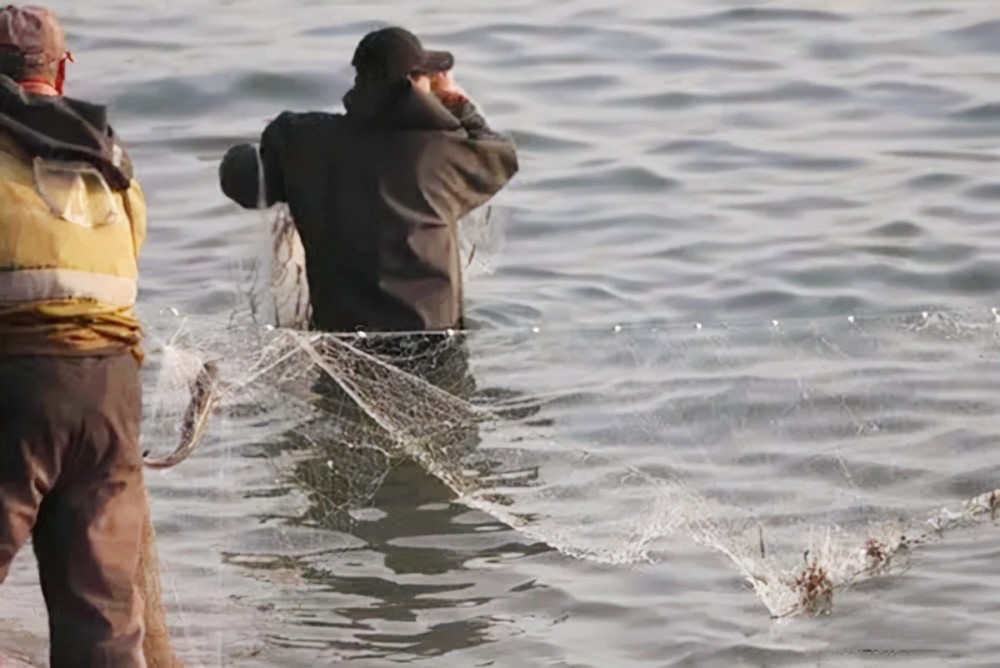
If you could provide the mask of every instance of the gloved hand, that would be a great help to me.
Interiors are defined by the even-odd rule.
[[[259,204],[259,165],[257,148],[249,143],[232,146],[224,156],[219,168],[220,185],[224,194],[242,207],[249,209],[257,209]]]

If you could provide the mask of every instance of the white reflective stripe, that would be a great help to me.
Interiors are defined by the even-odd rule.
[[[136,279],[65,269],[36,269],[26,270],[0,271],[0,302],[28,302],[67,299],[90,299],[113,306],[134,306],[138,291]]]

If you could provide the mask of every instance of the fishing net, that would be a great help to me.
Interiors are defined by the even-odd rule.
[[[155,455],[174,447],[193,381],[208,360],[218,367],[218,405],[200,451],[176,470],[152,479],[153,497],[192,502],[183,530],[187,551],[196,539],[187,523],[210,523],[202,533],[214,538],[199,547],[225,567],[206,575],[196,598],[178,552],[179,527],[161,534],[166,588],[183,650],[186,636],[203,650],[212,643],[197,633],[204,628],[219,628],[227,605],[307,606],[310,584],[331,552],[359,548],[352,537],[378,511],[378,491],[391,480],[434,479],[451,500],[487,514],[544,548],[570,558],[626,566],[670,562],[678,546],[693,542],[744,579],[768,616],[832,613],[837,594],[864,580],[898,573],[921,545],[991,521],[1000,505],[995,491],[1000,460],[993,452],[999,431],[998,311],[983,307],[744,324],[644,323],[577,330],[571,327],[380,336],[366,333],[338,336],[302,331],[302,276],[284,260],[264,271],[264,286],[291,280],[270,293],[269,322],[262,322],[259,307],[251,319],[186,319],[175,311],[148,313],[143,318],[161,333],[145,442]],[[216,647],[240,648],[230,629],[215,639]],[[277,250],[295,247],[276,224]],[[216,602],[206,602],[209,577],[215,578]],[[224,479],[228,487],[206,495],[205,486]],[[293,592],[294,602],[281,603],[275,588]],[[258,650],[247,632],[245,655]]]
[[[916,545],[994,515],[997,457],[989,457],[997,435],[996,325],[992,322],[970,323],[930,314],[765,328],[671,331],[647,328],[581,335],[526,333],[520,337],[492,332],[440,337],[339,338],[285,330],[272,332],[259,343],[256,365],[226,371],[247,380],[233,389],[279,400],[288,429],[266,447],[270,457],[294,452],[282,481],[305,494],[309,502],[294,524],[320,530],[351,531],[355,511],[365,507],[391,469],[409,460],[446,485],[461,503],[477,508],[568,556],[611,564],[661,561],[670,553],[670,541],[693,539],[732,562],[774,616],[830,611],[833,591],[890,570]],[[482,378],[506,379],[502,390],[476,387]],[[470,350],[488,363],[471,372]],[[630,368],[627,381],[601,369]]]

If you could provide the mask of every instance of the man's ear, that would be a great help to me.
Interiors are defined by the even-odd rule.
[[[424,92],[431,92],[432,87],[431,84],[431,78],[425,74],[412,74],[408,76],[408,80],[414,89]]]
[[[64,59],[58,62],[54,86],[58,93],[62,96],[66,79],[67,59]]]

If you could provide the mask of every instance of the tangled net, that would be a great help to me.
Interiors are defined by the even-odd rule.
[[[983,359],[996,350],[995,323],[963,323],[937,313],[813,323],[804,333],[784,324],[766,331],[703,327],[687,332],[648,329],[577,333],[573,342],[561,334],[478,332],[447,335],[335,336],[292,330],[226,329],[223,342],[201,336],[182,342],[192,371],[201,359],[215,359],[221,372],[220,403],[228,413],[283,425],[262,447],[269,457],[292,456],[284,483],[306,492],[309,508],[295,523],[317,530],[351,531],[356,510],[366,507],[390,471],[403,462],[414,462],[449,488],[459,502],[482,511],[567,556],[608,564],[654,563],[668,557],[671,541],[690,539],[729,559],[775,618],[831,612],[835,593],[871,578],[900,571],[915,548],[995,517],[1000,496],[990,483],[998,463],[955,459],[955,448],[976,450],[994,438],[995,382]],[[592,357],[590,371],[629,360],[631,377],[583,383],[569,374],[554,383],[552,369],[583,358],[584,350]],[[770,459],[774,484],[753,488],[745,478]],[[912,449],[926,455],[926,470],[888,465]],[[783,469],[793,470],[800,489],[781,491]],[[943,432],[933,417],[965,420],[961,428]],[[477,387],[477,378],[506,379],[504,390]],[[956,487],[982,490],[965,500],[940,491]],[[928,498],[940,498],[951,510],[928,507]],[[231,350],[225,357],[212,358],[216,345]],[[479,369],[471,370],[472,351],[479,352]],[[966,485],[948,477],[953,474],[974,479]]]
[[[268,263],[254,265],[254,286],[239,319],[178,327],[176,313],[152,317],[171,338],[163,349],[148,433],[153,454],[179,439],[198,375],[214,364],[210,396],[229,425],[253,424],[259,456],[274,463],[281,493],[295,489],[306,498],[302,512],[287,517],[288,526],[318,532],[351,532],[389,473],[409,462],[445,485],[457,501],[482,511],[568,557],[615,565],[667,561],[677,541],[692,541],[730,561],[773,618],[829,614],[837,596],[860,582],[905,570],[916,548],[994,519],[998,508],[996,440],[1000,374],[995,373],[1000,316],[995,309],[888,314],[782,322],[678,325],[653,323],[590,329],[491,331],[412,335],[323,335],[302,330],[308,316],[301,247],[285,211],[269,227]],[[495,247],[501,238],[486,219],[477,241],[464,244],[470,259],[490,268],[490,254],[470,249]]]

